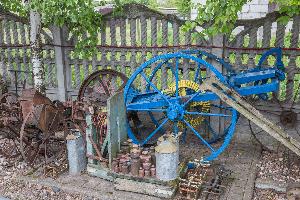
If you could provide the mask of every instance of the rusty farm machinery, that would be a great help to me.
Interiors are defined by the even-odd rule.
[[[21,97],[16,94],[11,92],[7,92],[1,95],[1,99],[0,108],[1,112],[0,125],[1,129],[0,136],[1,144],[0,151],[1,155],[11,159],[21,155],[26,162],[33,167],[42,163],[49,163],[66,153],[65,150],[65,143],[66,135],[74,129],[78,129],[83,134],[85,134],[86,125],[85,120],[85,113],[93,110],[93,121],[98,129],[99,127],[100,141],[92,141],[98,149],[96,143],[102,144],[106,133],[106,116],[105,112],[106,100],[113,94],[123,88],[127,80],[126,76],[116,71],[107,69],[97,71],[87,77],[80,88],[77,100],[70,100],[66,102],[52,101],[34,89],[23,89]],[[115,82],[120,84],[119,88]]]

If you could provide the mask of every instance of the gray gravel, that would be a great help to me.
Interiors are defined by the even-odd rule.
[[[285,194],[274,192],[276,191],[268,190],[263,190],[257,189],[254,191],[253,200],[287,200],[286,196],[285,195]]]
[[[258,166],[258,171],[257,178],[271,180],[279,184],[286,184],[294,182],[300,182],[300,166],[299,157],[290,152],[286,150],[284,150],[277,153],[272,153],[265,151],[262,153],[262,157],[259,165]]]
[[[296,182],[300,182],[300,166],[299,157],[294,154],[283,147],[278,153],[265,151],[262,152],[262,156],[260,162],[257,166],[258,170],[257,174],[257,178],[260,182],[264,182],[267,184],[264,186],[270,185],[270,188],[273,188],[274,186],[283,187],[283,191],[285,191],[285,187],[290,183]],[[259,189],[255,188],[253,200],[287,200],[285,193],[284,193],[269,189]]]
[[[76,194],[69,194],[64,192],[59,189],[61,188],[53,187],[48,187],[30,183],[19,179],[18,178],[31,169],[23,162],[18,160],[21,158],[10,160],[0,157],[0,198],[1,200],[6,198],[11,200],[15,199],[22,200],[35,199],[33,200],[42,199],[60,199],[69,200],[74,199],[79,200],[84,199],[94,199]]]

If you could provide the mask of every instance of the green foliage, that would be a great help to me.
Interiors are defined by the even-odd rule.
[[[190,13],[192,6],[191,0],[166,0],[159,4],[161,7],[175,8],[176,7],[178,12],[184,17],[189,18],[190,18]]]
[[[114,0],[115,3],[119,9],[123,6],[122,5],[130,3],[136,3],[144,5],[150,7],[148,8],[157,9],[158,5],[157,0]]]
[[[283,23],[287,23],[291,17],[295,15],[300,14],[300,1],[298,0],[271,0],[271,2],[273,2],[277,3],[280,9],[279,11],[282,13],[286,14],[287,15],[280,18],[279,17],[279,21]]]
[[[218,33],[229,33],[234,27],[235,22],[238,18],[238,12],[242,10],[243,5],[251,0],[207,0],[205,5],[199,3],[193,6],[197,10],[198,14],[196,17],[195,22],[191,23],[191,22],[187,23],[186,30],[191,30],[197,26],[201,26],[205,25],[205,27],[200,33],[201,36],[208,35],[214,35]]]
[[[0,0],[0,7],[3,7],[4,9],[17,14],[21,16],[28,16],[30,10],[36,11],[40,13],[43,26],[56,25],[60,27],[66,25],[72,35],[79,39],[76,45],[76,53],[77,55],[86,57],[91,55],[96,49],[96,46],[98,42],[98,38],[97,35],[101,27],[102,17],[100,13],[94,11],[95,7],[93,0],[31,0],[27,3],[23,4],[21,0]]]
[[[184,28],[185,31],[191,30],[199,26],[203,27],[205,28],[199,32],[200,36],[207,36],[207,35],[211,36],[215,35],[219,33],[230,33],[234,27],[234,25],[238,18],[238,14],[242,9],[243,5],[252,1],[250,0],[207,0],[205,5],[199,3],[194,5],[190,5],[191,7],[196,9],[198,14],[196,17],[195,21],[191,21],[187,22]],[[279,20],[280,22],[285,23],[293,16],[300,13],[300,0],[275,0],[271,1],[278,4],[280,12],[287,15],[282,17]]]
[[[179,13],[185,17],[190,18],[190,14],[192,7],[192,5],[191,0],[183,0],[185,1],[179,0],[175,0],[175,5],[177,8]]]

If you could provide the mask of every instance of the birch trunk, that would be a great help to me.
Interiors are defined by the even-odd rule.
[[[33,77],[34,87],[36,89],[40,92],[44,94],[45,94],[45,90],[44,75],[44,69],[41,56],[42,57],[41,53],[42,53],[41,32],[41,18],[39,13],[34,11],[30,11],[30,42],[32,54],[31,62],[32,62]]]

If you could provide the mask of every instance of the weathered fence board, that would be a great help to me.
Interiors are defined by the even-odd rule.
[[[105,23],[99,36],[98,52],[89,59],[82,59],[72,56],[76,42],[76,38],[70,38],[66,29],[55,28],[43,29],[42,36],[44,44],[43,59],[46,75],[47,93],[53,98],[61,100],[77,95],[78,90],[84,78],[98,69],[109,68],[115,69],[130,76],[141,63],[152,57],[162,53],[175,52],[181,49],[195,49],[200,48],[212,52],[219,52],[218,48],[221,48],[221,54],[217,54],[233,64],[236,70],[243,70],[254,67],[259,57],[264,50],[259,48],[268,48],[274,46],[299,48],[300,15],[291,19],[292,27],[288,34],[286,26],[275,22],[281,14],[272,13],[263,18],[250,20],[240,20],[235,24],[239,31],[233,32],[231,37],[226,37],[221,45],[214,44],[212,39],[199,38],[194,39],[193,35],[196,31],[185,33],[180,28],[185,22],[172,15],[165,15],[141,5],[131,4],[124,8],[121,16],[116,17],[111,12],[104,16]],[[12,14],[0,12],[0,72],[14,89],[14,72],[8,70],[20,70],[17,73],[19,88],[22,83],[25,79],[28,84],[32,85],[31,65],[30,63],[31,53],[29,45],[29,27],[27,21]],[[293,80],[298,79],[300,58],[300,51],[292,50],[283,50],[288,64],[287,71],[286,100],[292,100],[295,84]],[[172,82],[169,69],[162,72],[160,80],[154,80],[164,89]],[[183,78],[189,79],[194,69],[194,64],[184,61],[182,71]],[[140,88],[146,85],[145,80],[141,79],[139,84]],[[276,24],[275,29],[271,24]]]

